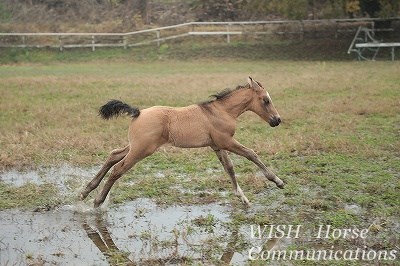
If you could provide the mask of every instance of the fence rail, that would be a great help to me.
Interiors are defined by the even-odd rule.
[[[93,52],[98,47],[122,47],[126,49],[130,47],[154,43],[160,45],[163,41],[191,36],[226,36],[226,41],[229,43],[234,36],[252,35],[291,35],[303,39],[306,35],[311,33],[326,32],[335,38],[340,34],[347,34],[356,32],[358,26],[368,26],[374,29],[375,23],[382,21],[391,21],[400,20],[400,17],[384,19],[378,18],[350,19],[314,20],[272,21],[252,21],[230,22],[192,22],[169,26],[123,33],[0,33],[0,47],[31,48],[42,48],[44,47],[57,48],[61,51],[68,48],[91,48]],[[318,29],[323,27],[323,31]]]

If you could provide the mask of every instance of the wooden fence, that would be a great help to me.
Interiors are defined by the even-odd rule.
[[[193,36],[224,36],[228,43],[236,36],[246,36],[269,35],[290,36],[301,40],[305,38],[326,36],[324,37],[337,38],[341,34],[354,34],[359,26],[365,26],[373,28],[376,23],[382,21],[389,21],[400,20],[400,18],[381,19],[364,18],[366,19],[350,19],[316,20],[276,21],[255,21],[233,22],[192,22],[169,26],[124,33],[0,33],[0,47],[29,48],[42,48],[46,47],[59,49],[61,51],[68,48],[91,48],[94,52],[96,48],[105,47],[121,47],[126,49],[130,47],[154,43],[158,45],[168,40]]]

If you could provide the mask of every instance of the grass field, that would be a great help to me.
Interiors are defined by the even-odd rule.
[[[85,168],[102,164],[111,150],[126,145],[127,139],[128,117],[104,122],[97,115],[98,107],[113,97],[144,108],[155,105],[183,106],[206,100],[209,95],[225,88],[245,84],[248,74],[262,83],[270,93],[283,121],[279,127],[271,128],[253,113],[246,113],[239,118],[236,138],[243,144],[255,150],[266,164],[274,170],[287,184],[284,190],[277,190],[271,182],[266,183],[253,164],[237,156],[232,156],[240,185],[249,199],[257,207],[242,211],[240,201],[230,191],[231,185],[213,152],[208,149],[184,150],[166,146],[131,170],[111,191],[111,202],[121,203],[138,198],[152,198],[161,205],[206,203],[226,200],[238,208],[234,221],[242,225],[260,223],[306,224],[310,228],[323,224],[330,224],[336,228],[371,228],[374,235],[365,244],[376,249],[392,249],[398,241],[398,229],[400,198],[400,62],[348,62],[264,61],[234,60],[160,61],[135,63],[101,60],[101,61],[35,64],[29,63],[0,65],[0,168],[5,170],[69,164]],[[59,195],[56,189],[46,186],[27,185],[17,188],[0,181],[0,208],[33,207],[66,203],[73,200]],[[360,242],[345,242],[331,239],[322,245],[357,246]],[[27,202],[20,197],[29,192],[31,201]]]

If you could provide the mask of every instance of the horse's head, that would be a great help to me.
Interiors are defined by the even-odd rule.
[[[256,81],[249,77],[248,82],[251,90],[253,90],[254,96],[249,109],[254,112],[267,122],[268,122],[271,127],[277,126],[281,123],[281,119],[279,114],[272,102],[272,100],[269,94],[263,87],[260,83]]]

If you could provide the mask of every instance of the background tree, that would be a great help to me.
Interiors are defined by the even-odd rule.
[[[357,14],[360,12],[360,4],[359,0],[347,0],[346,3],[346,13],[349,14],[349,17],[352,18]]]
[[[380,7],[379,11],[377,15],[380,17],[394,17],[400,15],[400,0],[380,0],[379,3],[380,4],[379,7]]]
[[[268,10],[271,12],[275,12],[288,19],[307,19],[308,17],[309,5],[309,1],[307,0],[270,0],[268,6]]]
[[[361,0],[360,3],[361,9],[363,13],[370,16],[371,17],[376,17],[379,12],[381,7],[380,4],[380,0]]]
[[[138,0],[138,7],[140,14],[140,15],[142,19],[145,24],[150,24],[151,22],[151,5],[150,0]]]
[[[392,17],[399,16],[400,14],[400,0],[360,0],[360,5],[363,15],[367,15],[370,17]]]
[[[201,21],[206,20],[235,20],[236,17],[239,17],[238,13],[239,14],[244,2],[241,0],[221,0],[217,1],[213,0],[192,0],[190,7],[196,14],[197,19]]]

